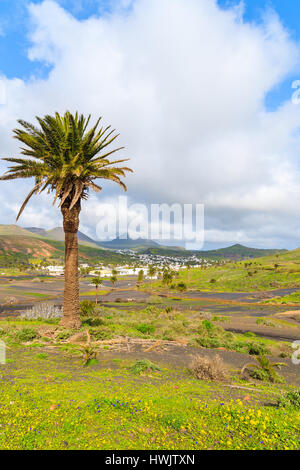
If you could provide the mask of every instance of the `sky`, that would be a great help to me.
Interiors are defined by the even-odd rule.
[[[103,117],[104,122],[111,124],[120,132],[119,143],[125,146],[122,156],[129,157],[134,173],[127,180],[131,216],[141,215],[136,204],[205,204],[205,249],[240,243],[255,247],[292,249],[300,246],[300,106],[293,83],[300,79],[300,2],[280,0],[246,0],[242,2],[223,0],[0,0],[0,156],[17,156],[19,151],[17,143],[11,136],[18,118],[34,121],[34,117],[68,109]],[[121,192],[119,188],[107,182],[101,194],[94,194],[83,206],[80,229],[92,237],[97,238],[97,224],[101,222],[103,204],[116,205]],[[61,224],[60,211],[52,205],[48,194],[31,200],[20,221],[20,225],[50,228]],[[14,223],[18,209],[33,183],[28,181],[0,183],[0,224]],[[0,173],[6,172],[6,163],[0,162]]]

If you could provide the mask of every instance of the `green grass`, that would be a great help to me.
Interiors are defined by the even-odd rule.
[[[258,354],[262,352],[268,354],[290,356],[292,351],[290,346],[284,342],[261,338],[252,333],[235,333],[227,331],[223,328],[230,319],[220,325],[219,316],[214,317],[211,321],[206,320],[206,315],[191,310],[179,311],[174,309],[151,306],[138,310],[111,308],[96,305],[88,300],[81,304],[87,306],[93,310],[87,310],[87,314],[82,317],[82,331],[89,329],[92,341],[103,341],[121,337],[184,342],[194,347],[203,347],[212,349],[221,348],[246,354]],[[15,320],[0,320],[0,336],[11,346],[30,341],[30,338],[26,339],[22,331],[35,331],[35,336],[31,339],[43,346],[46,342],[56,347],[62,342],[67,341],[75,332],[56,326],[59,320],[43,321]],[[46,327],[56,333],[47,339],[43,331]]]
[[[283,305],[289,304],[293,305],[293,304],[297,305],[300,304],[300,292],[296,292],[285,296],[279,297],[274,297],[273,299],[269,299],[263,302],[266,304]]]
[[[300,272],[299,268],[300,260],[300,249],[293,251],[251,260],[235,262],[231,262],[218,266],[213,266],[205,268],[193,268],[190,270],[180,270],[178,277],[173,281],[175,292],[177,283],[184,282],[187,286],[188,290],[200,290],[210,292],[249,292],[266,290],[269,291],[282,288],[293,287],[300,287]],[[158,292],[167,289],[163,286],[161,281],[154,281],[153,286],[154,290]],[[141,287],[146,290],[150,287],[145,284]]]
[[[193,380],[187,375],[165,369],[161,371],[151,371],[151,378],[133,375],[121,361],[110,368],[102,358],[102,367],[83,368],[79,359],[70,359],[54,354],[32,358],[32,352],[14,353],[13,362],[0,369],[0,390],[1,396],[0,419],[0,449],[113,449],[168,449],[172,450],[199,449],[297,449],[299,434],[299,410],[264,406],[263,402],[275,402],[281,391],[273,386],[250,393],[254,401],[250,404],[239,399],[244,397],[237,392],[229,394],[227,389],[215,384]],[[15,379],[5,381],[6,375]]]

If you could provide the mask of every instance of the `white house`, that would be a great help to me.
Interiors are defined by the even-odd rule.
[[[64,274],[64,266],[47,266],[46,269],[49,273],[49,275],[54,276],[63,276]]]

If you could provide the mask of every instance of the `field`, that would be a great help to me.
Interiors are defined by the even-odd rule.
[[[160,371],[138,375],[131,371],[135,360],[110,358],[103,353],[100,367],[83,368],[81,360],[52,353],[42,353],[30,350],[14,352],[1,383],[2,405],[0,409],[1,426],[0,445],[2,449],[205,449],[296,449],[298,445],[299,413],[292,408],[279,408],[271,406],[286,387],[279,389],[274,386],[257,387],[253,390],[231,389],[221,385],[193,380],[186,371],[162,367]]]
[[[99,305],[95,305],[95,290],[87,277],[80,281],[83,327],[78,333],[58,326],[59,318],[47,319],[20,316],[33,307],[37,313],[46,302],[50,310],[61,306],[63,279],[31,276],[12,271],[5,272],[0,285],[0,338],[6,345],[7,362],[1,366],[0,449],[174,449],[299,449],[299,366],[292,362],[294,351],[292,343],[300,338],[298,253],[293,252],[250,261],[238,262],[209,268],[184,270],[167,286],[160,280],[137,287],[135,278],[119,280],[115,288],[106,280],[99,292]],[[264,367],[242,370],[246,364],[255,365],[260,357],[267,358]],[[186,292],[177,291],[176,283],[186,282]],[[277,362],[286,364],[279,369],[271,368]],[[258,271],[251,276],[247,274],[249,270]],[[209,282],[213,276],[217,283]]]
[[[189,270],[184,270],[180,272],[178,277],[174,279],[170,287],[175,291],[180,282],[184,282],[189,290],[195,290],[211,292],[245,292],[268,291],[284,288],[300,287],[300,249],[292,251],[256,259],[236,262],[227,262],[219,266],[214,266],[203,268],[193,268]],[[156,290],[163,290],[162,282],[158,281],[152,284]]]

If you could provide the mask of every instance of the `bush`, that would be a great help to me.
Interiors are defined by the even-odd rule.
[[[248,346],[248,353],[251,355],[265,355],[270,353],[270,352],[266,346],[264,344],[260,343],[249,343]]]
[[[16,333],[16,339],[21,342],[27,342],[31,341],[37,337],[37,332],[32,328],[28,327],[24,327]]]
[[[217,355],[212,359],[206,356],[201,357],[200,355],[196,355],[193,359],[189,367],[190,371],[195,378],[199,380],[222,381],[226,379],[227,374],[226,373],[226,367],[220,356]]]
[[[210,331],[214,330],[215,327],[214,326],[209,320],[204,320],[203,322],[202,320],[202,325],[207,329],[205,330]]]
[[[161,369],[155,364],[148,360],[138,360],[134,365],[130,367],[130,371],[133,373],[138,375],[144,372],[149,371],[160,371]]]
[[[39,303],[35,305],[34,305],[31,309],[26,311],[21,314],[21,318],[23,318],[27,320],[36,320],[40,319],[43,320],[58,319],[62,317],[62,310],[61,308],[54,305],[49,304],[45,303]]]
[[[101,340],[101,341],[110,339],[113,337],[113,333],[108,327],[100,326],[101,327],[96,327],[90,328],[90,334],[97,340]]]
[[[299,409],[300,407],[300,389],[299,389],[286,393],[278,399],[278,406],[283,407],[291,407]]]
[[[95,314],[95,310],[96,306],[95,302],[87,300],[85,300],[80,303],[80,313],[82,317],[91,316]]]
[[[179,283],[177,285],[177,290],[179,290],[181,292],[185,292],[187,289],[187,285],[183,282]]]
[[[155,331],[155,327],[153,325],[147,324],[140,324],[135,327],[137,331],[138,331],[144,334],[153,334]]]
[[[56,340],[65,340],[72,336],[73,332],[70,330],[61,330],[61,332],[60,330],[56,336]]]
[[[167,313],[171,313],[173,311],[173,307],[172,306],[168,306],[165,308],[165,312]]]
[[[85,325],[89,326],[94,327],[100,326],[104,324],[104,320],[102,318],[88,317],[89,318],[85,318],[82,320],[82,324]]]

